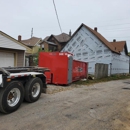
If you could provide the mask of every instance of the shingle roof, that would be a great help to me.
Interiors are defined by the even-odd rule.
[[[41,40],[43,40],[41,38],[33,37],[32,38],[20,41],[23,43],[28,46],[34,46]]]
[[[43,39],[45,41],[47,41],[50,36],[48,36]]]
[[[126,41],[118,41],[114,42],[110,42],[116,49],[117,47],[117,51],[118,49],[121,53],[122,52],[126,44]]]
[[[110,50],[116,53],[120,54],[120,51],[116,49],[118,48],[116,48],[111,44],[113,43],[111,43],[104,38],[100,33],[94,30],[82,23],[79,28],[75,31],[69,40],[70,41],[74,36],[83,26],[96,36],[101,42],[102,40],[102,43],[106,45]]]
[[[68,42],[70,38],[70,36],[68,35],[69,34],[64,33],[57,35],[53,35],[45,37],[44,40],[44,41],[48,41],[51,37],[54,37],[57,41],[61,43],[64,42]]]
[[[85,27],[89,30],[101,41],[112,51],[118,53],[120,53],[118,49],[114,47],[111,43],[104,38],[101,34],[94,30],[84,24],[81,25]]]
[[[63,33],[59,35],[53,35],[56,39],[57,41],[62,42],[67,42],[70,38],[71,37],[67,34],[65,33]]]

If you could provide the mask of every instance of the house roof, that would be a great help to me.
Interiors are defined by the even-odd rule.
[[[120,54],[120,51],[116,48],[108,41],[98,32],[94,30],[82,23],[78,29],[76,30],[72,36],[69,41],[74,37],[74,36],[83,26],[96,36],[99,40],[103,43],[112,51],[116,53]]]
[[[53,37],[59,42],[61,43],[66,42],[68,42],[70,38],[70,36],[68,34],[64,33],[57,35],[53,35],[45,37],[44,39],[45,41],[49,41],[50,38]]]
[[[123,51],[124,47],[126,48],[125,50],[127,55],[128,53],[128,52],[126,45],[126,41],[118,41],[114,42],[110,42],[111,44],[121,52]]]
[[[45,41],[47,41],[50,36],[48,36],[43,39]]]
[[[88,29],[101,41],[112,51],[118,53],[120,53],[118,49],[117,49],[108,41],[99,33],[96,31],[85,25],[84,26]]]
[[[24,47],[22,48],[26,48],[22,50],[26,50],[27,53],[27,50],[30,54],[31,52],[32,49],[31,49],[25,45],[21,42],[20,42],[14,38],[5,33],[1,31],[0,30],[0,34],[8,39],[9,39],[14,42],[18,44],[18,45]],[[11,48],[13,46],[9,45],[8,44],[8,48]],[[19,46],[18,49],[19,51]],[[11,43],[11,42],[10,41],[10,43]],[[1,47],[2,47],[2,46],[1,45]],[[14,48],[13,47],[13,49],[14,49]]]
[[[32,38],[24,40],[22,40],[20,41],[26,45],[32,47],[30,46],[34,46],[43,39],[40,38],[34,37],[33,37]]]

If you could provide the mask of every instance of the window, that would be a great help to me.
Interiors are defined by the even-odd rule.
[[[58,47],[57,46],[49,45],[49,51],[54,52],[54,51],[58,51]]]

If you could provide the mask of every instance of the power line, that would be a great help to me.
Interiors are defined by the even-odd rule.
[[[128,29],[113,29],[109,30],[105,29],[106,30],[102,29],[100,30],[105,31],[125,31],[130,30],[130,28],[126,28]]]
[[[109,38],[113,38],[117,37],[115,38],[130,38],[130,36],[118,37],[114,36],[116,37],[112,37],[106,37]]]
[[[53,3],[55,11],[57,18],[59,26],[61,32],[62,34],[62,29],[60,23],[57,11],[55,3],[55,1],[53,0]]]
[[[100,22],[104,23],[114,21],[122,21],[127,19],[128,21],[128,16],[127,18],[122,18],[109,20],[111,19],[108,20],[105,20],[97,22],[96,21],[94,22],[95,21],[91,22],[87,22],[90,23],[102,23]]]
[[[114,26],[123,25],[130,24],[130,23],[124,23],[122,24],[115,24],[109,25],[97,26],[99,27],[103,27],[110,26]]]

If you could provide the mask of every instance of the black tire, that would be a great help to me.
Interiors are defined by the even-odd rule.
[[[31,79],[25,84],[25,100],[28,102],[32,103],[38,100],[41,94],[42,90],[43,84],[40,78],[36,77]]]
[[[7,88],[1,88],[0,91],[0,111],[3,113],[10,113],[15,111],[19,108],[23,101],[24,97],[24,88],[22,84],[20,82],[16,81],[13,81],[9,83],[6,87]]]

